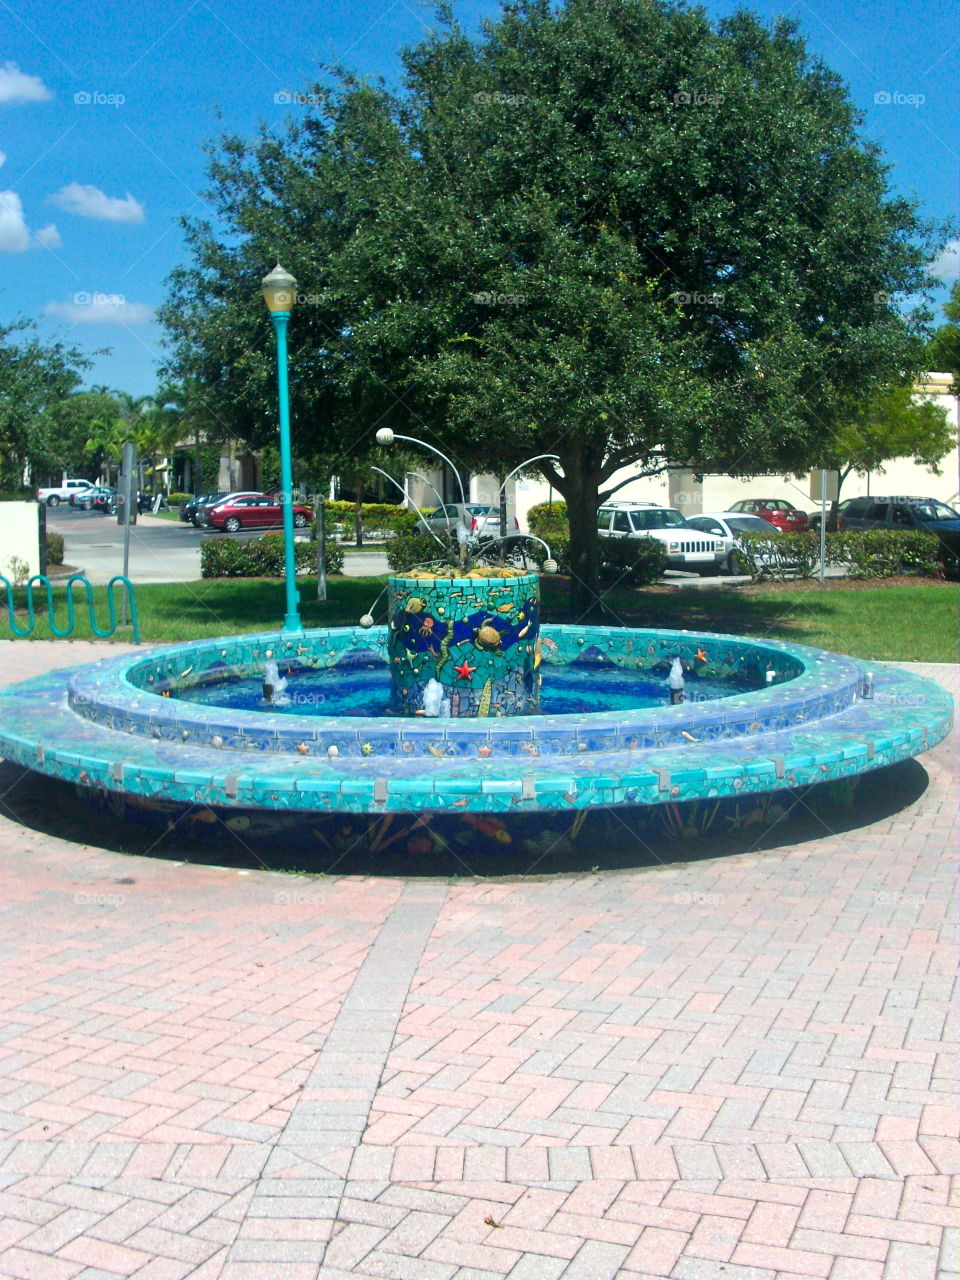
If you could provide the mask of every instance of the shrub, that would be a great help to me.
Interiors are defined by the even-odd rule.
[[[48,531],[46,535],[46,559],[48,565],[63,565],[65,549],[64,539],[62,535],[58,533]]]
[[[565,529],[561,532],[548,529],[535,535],[542,538],[549,543],[551,556],[557,562],[557,573],[566,574],[570,572],[570,538],[569,531]],[[523,545],[527,555],[542,569],[543,564],[547,557],[547,551],[538,543],[528,542]]]
[[[617,573],[620,579],[632,585],[643,586],[659,581],[666,569],[667,552],[662,542],[653,537],[629,538],[599,537],[601,562]]]
[[[365,521],[369,519],[377,520],[407,513],[406,508],[399,504],[381,503],[362,503],[361,512]],[[334,513],[338,521],[342,522],[344,517],[351,517],[355,514],[356,508],[355,502],[346,500],[325,500],[325,509]]]
[[[411,531],[399,531],[386,545],[386,554],[390,570],[395,573],[402,573],[414,567],[444,560],[457,563],[459,559],[459,550],[453,541],[440,537],[446,549],[446,557],[435,539],[427,534],[415,533]]]
[[[331,512],[327,503],[324,507],[324,526],[327,543],[327,553],[329,557],[331,546],[336,545],[337,530],[340,523],[336,514]],[[316,541],[317,535],[318,519],[314,516],[310,528],[311,540]]]
[[[827,563],[846,568],[850,576],[861,578],[881,578],[905,573],[933,577],[941,576],[942,568],[942,547],[938,538],[932,534],[915,530],[872,529],[843,531],[826,534]]]
[[[386,503],[362,503],[361,508],[364,536],[368,538],[379,533],[384,534],[393,534],[397,520],[401,521],[412,514],[414,521],[418,518],[415,513],[411,513],[403,505]],[[349,538],[355,534],[356,502],[341,500],[325,500],[325,511],[333,516],[333,531],[339,531],[343,537]]]
[[[378,528],[394,537],[402,535],[411,534],[419,518],[416,512],[400,508],[396,513],[381,518],[378,522]]]
[[[770,578],[782,580],[788,577],[812,577],[819,564],[819,534],[811,531],[778,533],[771,530],[769,534],[764,533],[742,532],[737,535],[736,557],[745,571],[755,578]]]
[[[201,548],[201,577],[216,578],[281,577],[284,572],[283,532],[272,532],[263,537],[246,542],[235,541],[229,538],[215,538],[205,541]],[[316,543],[297,541],[294,545],[297,572],[316,573]],[[326,571],[329,574],[341,572],[343,564],[343,550],[335,544],[328,543]]]
[[[167,500],[170,507],[178,507],[191,500],[194,495],[180,492],[173,492],[168,495]]]
[[[549,503],[540,503],[532,505],[527,513],[528,526],[531,533],[552,543],[551,536],[564,535],[569,537],[569,527],[566,504],[560,500]]]

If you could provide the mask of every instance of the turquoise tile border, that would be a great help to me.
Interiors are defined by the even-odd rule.
[[[510,813],[646,805],[782,790],[879,768],[934,746],[952,727],[952,701],[938,685],[907,672],[801,646],[700,632],[543,626],[544,680],[556,664],[583,660],[584,653],[633,670],[663,670],[677,653],[690,666],[704,653],[711,674],[734,679],[739,669],[774,672],[773,685],[716,702],[648,708],[613,718],[608,711],[585,715],[420,721],[385,718],[342,720],[286,714],[215,711],[161,694],[229,671],[260,672],[271,657],[325,668],[347,656],[383,660],[386,629],[341,628],[307,633],[295,640],[273,633],[225,638],[105,659],[90,666],[55,672],[0,692],[0,754],[24,767],[77,783],[80,787],[168,803],[315,812],[483,812]],[[862,697],[866,669],[873,671],[873,698]]]

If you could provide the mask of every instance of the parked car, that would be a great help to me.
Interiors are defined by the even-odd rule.
[[[178,515],[181,522],[188,523],[196,523],[195,519],[200,505],[221,500],[228,496],[228,491],[217,491],[196,495],[180,506]]]
[[[195,526],[203,528],[212,527],[210,514],[214,507],[239,498],[262,498],[270,496],[257,491],[228,491],[215,497],[199,503],[194,518]]]
[[[87,479],[73,478],[65,478],[60,485],[38,488],[36,496],[38,501],[52,507],[59,505],[63,502],[69,502],[74,494],[94,488],[93,482]]]
[[[881,528],[918,530],[934,534],[940,541],[944,571],[952,576],[960,576],[960,513],[952,507],[933,498],[894,496],[896,497],[861,497],[850,500],[844,511],[841,526],[844,531]]]
[[[808,515],[783,499],[769,498],[771,499],[744,499],[730,505],[729,510],[733,513],[757,515],[784,532],[802,532],[808,528]]]
[[[500,509],[497,505],[474,503],[462,504],[447,504],[430,512],[424,512],[424,518],[416,522],[414,533],[432,533],[441,537],[448,535],[459,541],[458,529],[463,529],[467,543],[500,537]],[[508,532],[519,532],[519,526],[515,516],[508,524]]]
[[[117,489],[107,486],[97,486],[78,493],[70,498],[70,503],[84,510],[96,510],[106,514],[112,514],[116,511],[117,503]]]
[[[228,499],[234,491],[222,491],[214,494],[203,495],[197,501],[196,506],[191,518],[195,527],[207,527],[209,523],[208,518],[209,510],[219,503]]]
[[[714,575],[723,569],[729,549],[724,540],[690,527],[678,509],[656,507],[646,503],[624,501],[607,503],[598,511],[598,529],[601,536],[624,538],[652,537],[662,542],[667,552],[667,568],[699,573],[704,576]]]
[[[283,505],[278,496],[252,492],[230,494],[221,501],[203,509],[204,524],[217,528],[221,528],[227,532],[235,532],[243,528],[260,527],[279,527],[283,520]],[[312,509],[304,504],[293,503],[293,525],[298,528],[306,527],[313,518]]]
[[[723,538],[726,552],[724,568],[727,573],[734,574],[742,571],[743,567],[737,553],[736,540],[739,533],[758,533],[767,536],[773,534],[779,535],[782,531],[758,516],[729,511],[717,513],[705,513],[690,517],[686,520],[689,527]],[[767,558],[760,556],[761,564]]]
[[[97,486],[91,485],[85,488],[79,488],[71,492],[68,501],[71,506],[89,510],[92,506],[94,498],[99,494],[116,493],[116,490],[108,486]]]
[[[821,512],[819,509],[808,516],[809,529],[819,531],[821,523]],[[838,528],[842,527],[842,517],[847,508],[854,499],[847,499],[840,502],[837,509],[838,523]],[[828,501],[827,506],[827,517],[829,529],[830,510],[831,505]]]

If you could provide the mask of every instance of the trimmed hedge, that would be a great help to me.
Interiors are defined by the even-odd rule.
[[[59,533],[48,531],[46,535],[46,556],[48,565],[62,565],[64,560],[65,546],[63,536]]]
[[[644,586],[658,581],[666,570],[667,552],[662,542],[654,537],[628,538],[615,538],[599,537],[601,562],[615,572],[621,580],[633,585]]]
[[[788,577],[813,577],[819,565],[820,551],[819,534],[811,531],[779,533],[772,531],[768,533],[738,532],[734,554],[742,570],[755,578],[784,580]]]
[[[904,574],[937,577],[942,573],[940,542],[934,535],[914,530],[870,530],[827,533],[825,541],[826,566],[845,569],[852,578],[881,578]],[[742,533],[737,536],[736,555],[745,571],[755,578],[784,580],[788,577],[813,577],[819,569],[820,540],[818,531],[780,534]]]
[[[201,577],[206,578],[247,578],[280,577],[284,574],[283,532],[273,532],[260,538],[249,541],[237,541],[230,538],[215,538],[205,541],[201,547]],[[297,571],[316,574],[317,550],[315,542],[296,541],[294,546]],[[344,554],[341,547],[327,541],[326,550],[326,572],[331,575],[342,571]]]
[[[934,534],[913,530],[871,529],[834,532],[826,535],[826,556],[828,564],[845,567],[852,578],[881,578],[904,574],[934,577],[942,576],[944,547]]]
[[[378,503],[361,503],[361,512],[363,520],[389,518],[399,514],[408,514],[406,508],[400,504]],[[325,510],[333,512],[341,523],[343,517],[356,515],[356,503],[348,500],[325,500]]]
[[[181,492],[174,492],[167,495],[167,502],[170,507],[178,507],[191,500],[194,495]]]

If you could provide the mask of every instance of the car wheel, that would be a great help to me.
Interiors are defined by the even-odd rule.
[[[731,575],[741,575],[746,573],[746,568],[740,556],[735,552],[731,552],[727,559],[726,568],[727,573]]]
[[[295,512],[293,518],[293,523],[296,528],[305,528],[308,522],[307,517],[301,512]]]
[[[54,495],[50,495],[47,500],[47,505],[50,507],[55,507],[59,505],[61,500],[58,496]]]
[[[241,522],[236,516],[225,518],[223,526],[224,530],[231,533],[237,532],[241,527]]]

